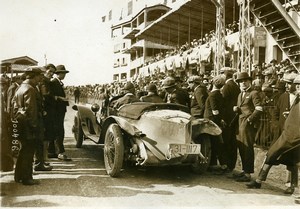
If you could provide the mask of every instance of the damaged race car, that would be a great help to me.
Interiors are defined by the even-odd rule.
[[[97,104],[89,105],[74,105],[73,109],[77,111],[74,120],[73,131],[77,148],[82,147],[83,141],[88,139],[104,147],[104,163],[107,174],[113,177],[117,177],[120,173],[125,163],[131,163],[137,166],[154,166],[177,165],[186,165],[190,166],[192,171],[199,173],[206,171],[209,165],[211,156],[211,140],[215,140],[210,136],[220,136],[222,131],[215,123],[207,119],[193,119],[189,113],[188,107],[176,104],[137,102],[136,103],[126,104],[117,109],[113,109],[110,105],[101,107]]]

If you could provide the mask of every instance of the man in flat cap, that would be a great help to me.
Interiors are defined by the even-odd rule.
[[[67,100],[62,81],[65,77],[67,73],[69,73],[70,72],[66,70],[64,65],[58,65],[55,72],[56,76],[55,78],[51,80],[50,85],[50,93],[51,95],[54,99],[55,100],[53,108],[54,108],[54,118],[55,122],[54,127],[54,131],[55,135],[54,136],[55,148],[53,142],[50,141],[48,151],[50,155],[48,156],[50,157],[56,157],[56,153],[59,160],[67,161],[71,160],[65,155],[64,140],[65,133],[64,128],[64,120],[67,109],[67,107],[69,104],[68,100]],[[51,156],[51,154],[55,155]],[[57,148],[57,150],[54,149]]]
[[[224,100],[220,90],[224,85],[225,83],[225,79],[222,74],[214,77],[212,82],[213,86],[212,90],[209,93],[207,98],[205,102],[204,118],[211,120],[215,123],[221,128],[223,128],[225,123],[223,119],[224,115]],[[211,153],[211,159],[210,166],[214,167],[218,164],[218,160],[221,167],[221,171],[224,172],[227,170],[227,162],[224,157],[221,147],[223,143],[222,137],[218,136],[217,136],[210,142],[212,142]]]
[[[37,182],[33,180],[33,158],[36,146],[37,138],[39,137],[37,133],[40,133],[41,129],[42,117],[42,106],[38,99],[39,94],[37,90],[36,85],[40,82],[42,70],[38,67],[31,67],[27,68],[25,72],[26,78],[20,85],[14,96],[13,101],[13,113],[14,119],[18,121],[18,130],[20,135],[19,139],[21,144],[21,148],[18,155],[15,169],[15,173],[14,177],[16,182],[21,182],[25,185],[33,185],[37,183]]]

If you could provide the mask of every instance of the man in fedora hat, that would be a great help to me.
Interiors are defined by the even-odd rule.
[[[118,108],[125,104],[127,104],[135,102],[139,102],[140,100],[136,97],[135,92],[135,87],[133,83],[129,81],[130,82],[127,82],[122,90],[123,90],[124,95],[115,101],[114,108]]]
[[[148,91],[147,95],[141,97],[140,100],[140,101],[144,102],[159,103],[163,103],[163,99],[159,96],[158,95],[157,88],[155,84],[154,83],[150,83],[147,87],[147,93]]]
[[[18,155],[16,164],[14,177],[16,182],[21,182],[25,185],[33,185],[38,182],[33,181],[33,158],[38,138],[40,137],[39,133],[41,133],[43,124],[42,120],[42,104],[40,99],[38,99],[39,95],[36,86],[40,82],[42,70],[38,67],[30,67],[25,70],[26,79],[22,82],[17,90],[13,99],[13,115],[14,119],[18,121],[18,128],[20,136],[19,139],[21,144],[21,148]]]
[[[167,77],[163,82],[163,84],[162,85],[166,92],[164,102],[171,103],[175,103],[183,105],[189,107],[190,105],[190,100],[188,96],[185,91],[176,85],[176,82],[174,78],[172,77]]]
[[[251,180],[251,173],[254,173],[254,149],[255,137],[257,129],[257,123],[259,122],[259,118],[262,112],[262,102],[258,91],[254,90],[251,85],[252,79],[247,72],[242,72],[238,74],[238,75],[236,80],[239,84],[241,91],[238,97],[237,106],[234,106],[234,110],[239,116],[239,131],[237,137],[237,145],[241,159],[243,172],[242,172],[235,177],[237,177],[236,181],[242,182],[246,182]]]
[[[52,140],[52,143],[50,142],[48,150],[51,158],[52,157],[56,157],[56,153],[59,160],[69,161],[70,159],[63,153],[65,153],[64,144],[63,145],[65,132],[64,129],[64,120],[67,109],[66,107],[70,104],[69,103],[67,99],[65,94],[62,80],[64,79],[66,75],[66,74],[70,72],[66,70],[64,65],[58,65],[55,72],[56,76],[55,78],[51,80],[50,85],[50,92],[51,96],[55,99],[53,107],[55,111],[54,112],[54,122],[55,120],[54,129],[55,137],[54,135],[55,148]],[[57,153],[53,152],[57,147]],[[51,156],[51,154],[55,155]]]
[[[203,118],[204,114],[205,106],[205,102],[208,96],[208,91],[206,86],[204,85],[200,76],[191,76],[188,80],[189,89],[192,91],[191,102],[190,107],[191,105],[191,115],[196,118]]]

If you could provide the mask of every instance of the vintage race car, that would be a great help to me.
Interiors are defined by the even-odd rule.
[[[205,119],[192,119],[187,107],[175,104],[136,102],[138,103],[127,104],[122,106],[116,110],[109,107],[104,111],[98,104],[88,105],[74,105],[72,109],[77,110],[74,120],[73,131],[77,148],[82,147],[83,141],[89,139],[104,147],[104,158],[105,168],[107,172],[111,177],[115,177],[119,175],[125,162],[131,162],[138,166],[153,166],[176,165],[189,165],[194,172],[201,173],[205,171],[209,165],[211,154],[211,144],[212,136],[220,136],[221,130],[216,124],[209,120]],[[101,115],[97,112],[101,109]]]

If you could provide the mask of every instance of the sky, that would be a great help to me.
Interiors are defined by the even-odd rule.
[[[109,10],[119,5],[122,0],[20,0],[0,0],[0,48],[0,61],[6,59],[23,56],[28,56],[37,61],[39,66],[43,66],[47,63],[51,63],[57,65],[63,64],[69,72],[63,82],[67,85],[79,85],[108,83],[112,81],[113,48],[110,36],[110,31],[111,23],[108,22],[102,23],[102,16],[107,15]]]

